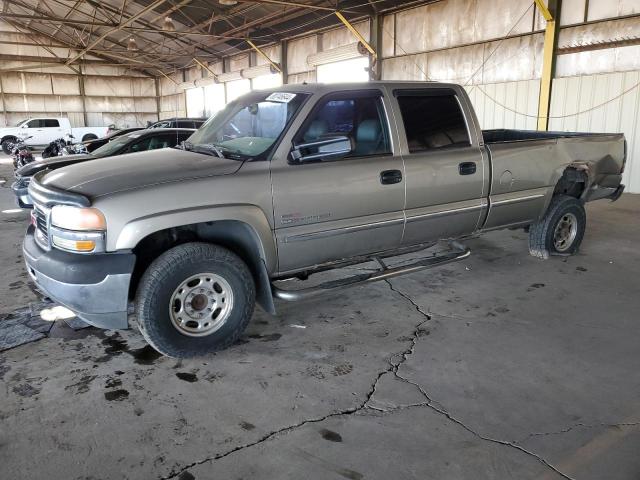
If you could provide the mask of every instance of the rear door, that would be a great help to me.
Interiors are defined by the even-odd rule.
[[[40,121],[44,122],[43,123],[43,134],[46,140],[42,143],[48,143],[60,138],[64,137],[65,132],[63,132],[63,129],[58,119],[45,119]]]
[[[477,139],[465,117],[462,105],[463,98],[452,88],[431,87],[422,89],[399,89],[394,91],[400,135],[406,171],[406,223],[402,245],[412,245],[471,233],[478,229],[481,216],[486,208],[485,192],[488,185],[488,169]]]
[[[387,114],[388,106],[381,90],[371,89],[331,93],[319,99],[293,138],[294,144],[306,143],[338,136],[348,136],[353,140],[354,148],[353,153],[343,158],[311,163],[296,163],[290,158],[277,158],[272,161],[272,172],[275,232],[277,241],[280,273],[292,271],[324,263],[397,247],[400,243],[404,220],[403,212],[405,193],[403,161],[393,145]]]

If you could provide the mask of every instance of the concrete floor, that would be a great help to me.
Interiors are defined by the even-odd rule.
[[[230,349],[207,358],[185,361],[160,358],[146,347],[137,331],[104,332],[91,328],[75,332],[57,321],[49,337],[0,353],[0,478],[129,479],[284,479],[464,479],[638,479],[640,475],[640,315],[640,249],[640,196],[625,195],[615,204],[604,201],[588,206],[589,225],[580,255],[541,261],[528,256],[524,232],[496,232],[468,242],[474,253],[468,261],[348,291],[337,296],[293,305],[281,304],[278,318],[257,312],[243,340]],[[19,249],[27,214],[1,214],[0,219],[0,311],[6,315],[36,300],[23,269]],[[0,210],[13,208],[8,188],[0,188]],[[1,165],[0,176],[10,181],[10,167]]]

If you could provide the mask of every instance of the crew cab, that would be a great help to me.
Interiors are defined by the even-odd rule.
[[[63,138],[67,135],[71,135],[76,139],[83,141],[95,139],[105,136],[108,132],[110,127],[106,126],[102,127],[76,127],[72,128],[69,119],[61,117],[57,118],[45,117],[31,118],[18,122],[14,127],[6,127],[0,128],[0,144],[4,153],[11,154],[11,145],[16,143],[20,139],[26,139],[25,142],[28,146],[46,146],[51,142],[59,138]]]
[[[159,128],[151,130],[143,130],[137,129],[115,137],[90,153],[84,154],[70,155],[51,157],[30,163],[15,171],[15,181],[11,187],[20,208],[29,209],[33,207],[28,194],[28,186],[33,175],[44,170],[51,171],[56,169],[99,158],[105,158],[130,153],[173,147],[186,140],[194,131],[193,129],[164,129]]]
[[[404,274],[464,259],[471,253],[461,240],[493,229],[522,228],[529,230],[529,252],[540,258],[576,253],[586,227],[585,201],[607,198],[615,201],[622,193],[621,177],[626,159],[626,142],[622,134],[589,134],[504,130],[482,131],[463,87],[455,84],[392,81],[333,85],[286,85],[277,89],[252,92],[232,102],[179,147],[97,160],[35,175],[28,189],[35,206],[23,246],[27,269],[40,289],[94,326],[112,329],[128,328],[129,310],[146,340],[158,351],[173,358],[200,355],[226,347],[238,339],[251,318],[255,302],[274,315],[277,300],[294,301],[320,294],[330,295],[347,287]],[[304,281],[311,274],[377,259],[381,269],[307,287]],[[419,255],[413,263],[390,267],[382,259],[409,252]],[[429,248],[442,242],[448,247],[433,254]]]

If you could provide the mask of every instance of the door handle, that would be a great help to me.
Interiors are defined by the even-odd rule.
[[[396,184],[402,182],[402,172],[399,170],[388,170],[380,172],[380,181],[382,185],[391,184]]]
[[[474,162],[463,162],[459,164],[459,174],[462,175],[470,175],[475,173],[476,171],[476,163]]]

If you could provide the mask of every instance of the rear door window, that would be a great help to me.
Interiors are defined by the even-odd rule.
[[[59,125],[59,121],[56,119],[45,119],[40,121],[44,122],[44,127],[47,128],[57,128],[61,125]]]
[[[457,98],[454,93],[440,94],[431,90],[425,90],[424,92],[404,91],[397,91],[396,94],[403,120],[409,149],[411,153],[454,147],[462,147],[471,145],[470,139],[463,112]]]

